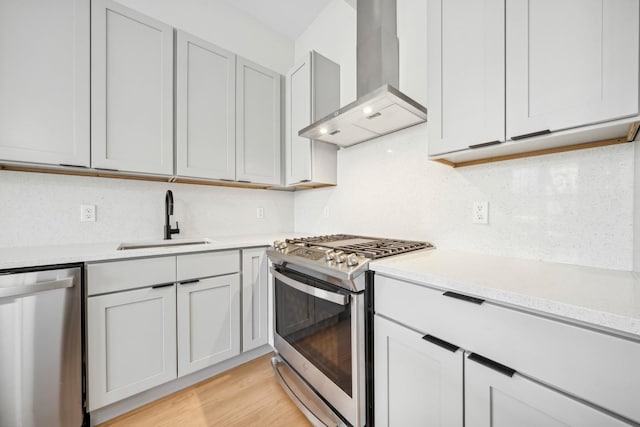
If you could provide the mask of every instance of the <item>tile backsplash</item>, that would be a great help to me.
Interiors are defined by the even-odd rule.
[[[426,126],[420,126],[338,151],[338,187],[295,193],[295,230],[317,233],[342,232],[427,240],[441,248],[628,270],[633,268],[634,145],[628,144],[536,157],[455,169],[427,160],[426,147],[427,136]],[[489,201],[489,225],[473,224],[471,218],[474,201]]]
[[[165,190],[172,189],[175,203],[173,221],[179,220],[181,232],[176,238],[228,236],[238,234],[265,233],[291,231],[293,222],[293,194],[288,192],[163,183],[155,182],[5,171],[0,172],[0,247],[10,247],[75,243],[112,242],[163,239]],[[97,206],[97,222],[80,222],[80,204],[92,204]],[[264,208],[264,218],[258,220],[256,213],[258,207]]]

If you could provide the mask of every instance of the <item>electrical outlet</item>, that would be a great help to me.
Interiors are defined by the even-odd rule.
[[[473,202],[472,217],[472,222],[476,224],[488,224],[489,206],[488,201]]]
[[[94,205],[81,205],[80,210],[81,211],[80,220],[82,222],[95,222],[96,220],[96,206]]]
[[[264,208],[260,207],[258,207],[256,211],[256,218],[259,219],[263,219],[264,217]]]
[[[329,218],[329,210],[328,206],[325,206],[323,209],[322,213],[322,217],[326,219]]]

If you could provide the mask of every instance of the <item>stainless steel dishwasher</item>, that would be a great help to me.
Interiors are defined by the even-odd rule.
[[[84,421],[81,307],[81,265],[16,269],[12,270],[0,270],[0,427],[82,426]]]

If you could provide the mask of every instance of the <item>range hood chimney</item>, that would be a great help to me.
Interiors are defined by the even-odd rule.
[[[335,144],[344,147],[349,146],[400,130],[426,121],[427,109],[395,88],[399,86],[399,65],[396,10],[396,0],[357,0],[357,100],[345,106],[299,131],[299,136]]]

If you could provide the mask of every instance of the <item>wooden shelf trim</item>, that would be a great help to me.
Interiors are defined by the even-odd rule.
[[[260,189],[282,191],[294,191],[308,189],[327,187],[331,185],[324,184],[318,185],[296,185],[295,188],[287,187],[283,187],[245,182],[227,181],[216,181],[204,179],[168,176],[140,175],[80,168],[70,167],[53,167],[32,165],[0,164],[0,170],[42,173],[65,175],[124,179],[184,184],[215,186],[237,188],[256,189]]]
[[[630,128],[629,134],[621,137],[610,139],[590,142],[552,148],[498,156],[489,157],[482,159],[459,162],[454,162],[444,159],[435,159],[433,161],[455,168],[470,166],[503,161],[517,159],[539,156],[558,153],[593,148],[632,142],[634,140],[636,132]]]

